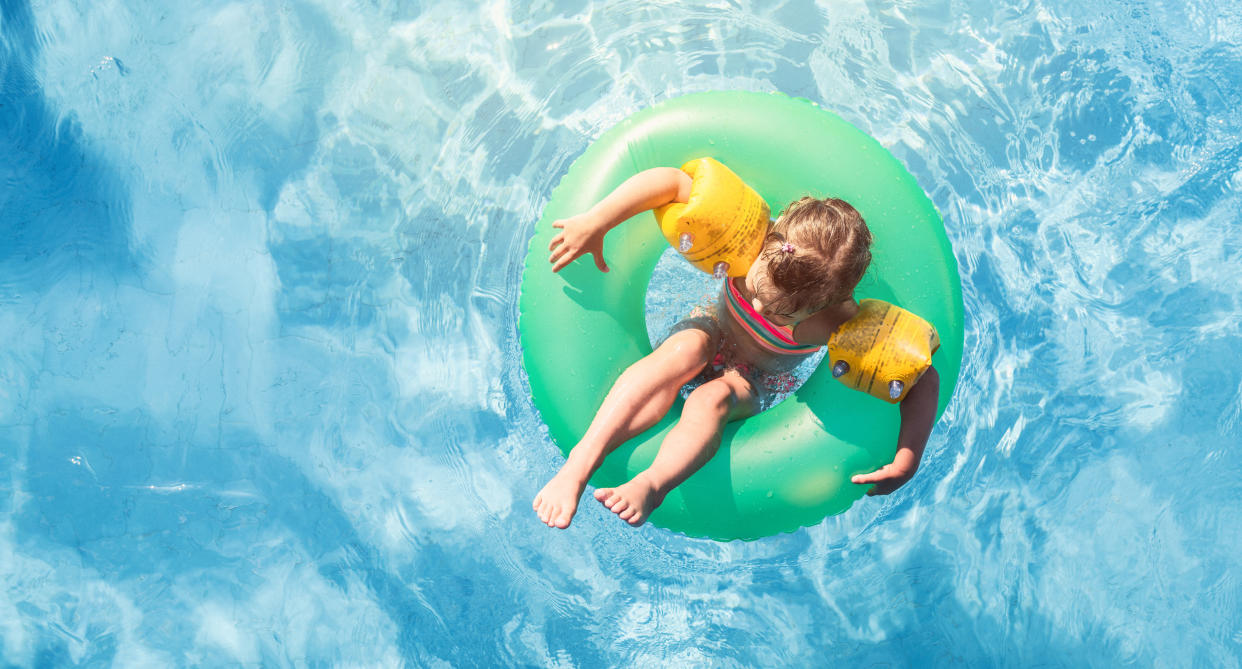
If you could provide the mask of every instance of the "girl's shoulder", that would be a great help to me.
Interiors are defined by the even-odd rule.
[[[828,340],[840,325],[857,315],[859,308],[858,302],[851,298],[843,302],[825,307],[799,323],[794,329],[794,339],[800,343],[807,344],[826,345]]]

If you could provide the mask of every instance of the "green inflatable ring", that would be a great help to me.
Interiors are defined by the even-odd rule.
[[[667,246],[649,212],[614,228],[604,244],[611,272],[599,273],[589,255],[552,274],[547,253],[554,220],[584,211],[637,171],[657,166],[678,166],[695,157],[713,156],[736,172],[773,206],[774,213],[803,195],[842,197],[859,210],[874,234],[873,262],[855,295],[891,301],[929,320],[939,331],[942,346],[933,361],[941,377],[938,418],[950,399],[959,373],[963,342],[963,307],[957,265],[938,212],[905,167],[875,140],[814,103],[777,94],[710,92],[677,97],[635,114],[604,133],[572,164],[543,211],[527,254],[520,292],[519,335],[533,400],[557,445],[567,454],[587,428],[612,383],[626,367],[652,351],[645,324],[645,293],[656,262]],[[692,536],[723,540],[760,538],[810,525],[848,508],[868,487],[850,483],[850,477],[888,464],[894,456],[900,409],[838,383],[825,363],[786,401],[761,414],[728,425],[718,455],[672,493],[650,518],[652,524]],[[660,423],[614,451],[590,482],[599,488],[619,485],[647,467],[682,408],[680,399]]]

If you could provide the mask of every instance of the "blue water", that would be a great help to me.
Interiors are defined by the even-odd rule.
[[[1242,452],[1242,227],[1242,11],[1235,2],[820,2],[283,2],[191,3],[0,0],[0,658],[15,666],[735,666],[1238,666],[1242,648]],[[525,248],[550,191],[591,140],[624,116],[677,94],[711,89],[777,90],[818,101],[876,137],[907,165],[944,215],[965,288],[966,356],[956,395],[932,437],[919,475],[902,489],[799,532],[749,543],[706,542],[646,526],[635,532],[589,499],[567,532],[539,525],[529,501],[562,461],[531,404],[519,359],[515,304]]]

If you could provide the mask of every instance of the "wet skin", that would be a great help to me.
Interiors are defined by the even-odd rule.
[[[776,298],[778,294],[766,279],[766,262],[761,258],[754,263],[746,276],[732,279],[741,296],[774,325],[793,327],[793,339],[800,344],[823,346],[837,328],[858,313],[858,305],[853,299],[816,310],[807,309],[791,314],[777,314],[768,312],[765,302]],[[769,373],[789,372],[810,355],[786,355],[773,353],[760,346],[742,326],[728,313],[723,285],[717,304],[717,318],[728,340],[733,343],[740,358]]]

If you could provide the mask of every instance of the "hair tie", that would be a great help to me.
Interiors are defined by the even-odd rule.
[[[782,245],[781,250],[786,255],[795,253],[796,250],[794,244],[787,242]]]

